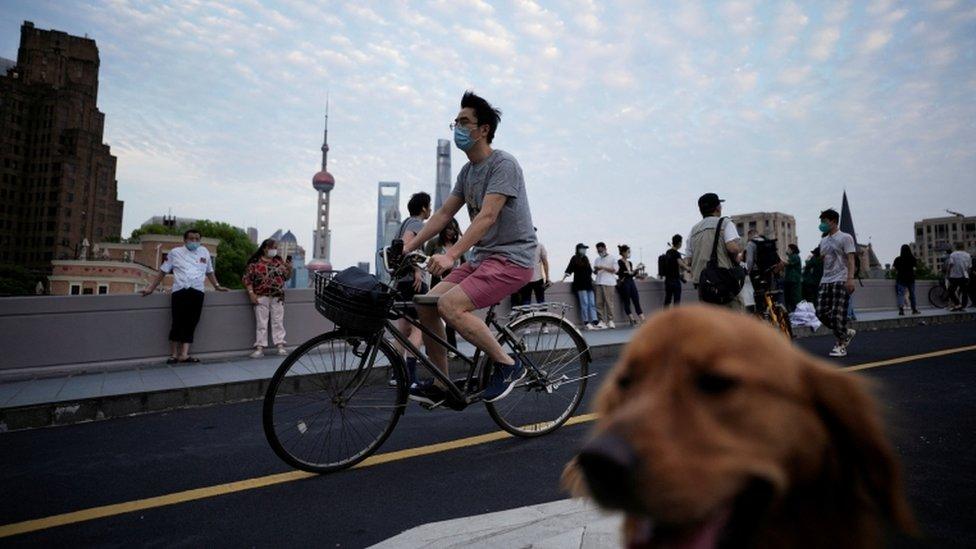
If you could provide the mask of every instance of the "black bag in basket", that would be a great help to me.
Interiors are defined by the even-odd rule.
[[[389,289],[376,277],[357,267],[350,267],[334,275],[332,280],[337,283],[329,286],[329,290],[334,294],[350,303],[361,304],[365,310],[375,309],[385,310],[388,306],[392,299]]]
[[[722,217],[716,227],[716,232],[710,259],[700,274],[698,288],[700,300],[707,303],[718,304],[726,304],[734,300],[743,288],[745,277],[745,272],[740,265],[734,264],[732,268],[723,268],[718,266],[718,245],[723,227],[723,223],[727,218]]]

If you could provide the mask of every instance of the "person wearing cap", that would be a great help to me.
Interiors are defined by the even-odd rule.
[[[722,200],[714,193],[705,193],[698,200],[698,206],[703,219],[692,228],[687,239],[686,250],[686,256],[690,258],[693,284],[697,287],[700,275],[710,259],[717,230],[721,221],[722,236],[717,255],[718,267],[723,268],[731,268],[737,260],[742,251],[741,240],[734,223],[722,217]],[[739,311],[744,311],[744,304],[740,295],[723,306]]]
[[[608,253],[605,242],[599,242],[595,245],[599,256],[594,260],[595,288],[596,306],[598,318],[598,327],[603,328],[615,329],[614,314],[615,289],[617,282],[617,258]]]
[[[580,307],[580,317],[584,329],[591,330],[597,329],[597,314],[595,305],[593,281],[592,277],[593,271],[589,260],[586,255],[587,246],[579,242],[576,246],[576,253],[570,260],[564,273],[563,281],[572,274],[573,278],[570,289],[577,295]]]

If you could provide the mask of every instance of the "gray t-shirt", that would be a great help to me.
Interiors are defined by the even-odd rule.
[[[471,221],[479,214],[486,194],[500,194],[506,196],[507,200],[494,224],[472,250],[472,263],[477,264],[492,255],[500,255],[518,265],[531,268],[534,264],[537,241],[531,217],[522,171],[516,159],[509,154],[496,148],[488,158],[476,164],[469,162],[462,166],[451,194],[465,200]]]
[[[404,220],[399,229],[395,239],[402,239],[406,233],[411,232],[416,236],[424,227],[424,222],[421,218],[411,216]],[[412,282],[414,278],[413,274],[403,275],[400,280],[401,282],[408,281]]]
[[[847,254],[855,253],[856,249],[853,237],[846,233],[839,231],[831,235],[823,237],[819,247],[824,267],[823,275],[820,282],[822,284],[841,282],[846,282],[848,276],[847,259]]]

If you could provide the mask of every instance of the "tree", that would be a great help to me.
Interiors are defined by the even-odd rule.
[[[35,287],[39,277],[33,274],[27,269],[19,265],[7,264],[2,264],[0,267],[0,295],[33,295],[35,291]]]
[[[243,289],[242,279],[247,259],[258,249],[248,238],[244,231],[223,222],[202,220],[190,225],[182,225],[173,227],[155,224],[139,228],[133,231],[129,241],[137,241],[144,234],[158,234],[181,235],[188,229],[193,228],[199,231],[202,237],[217,238],[221,240],[217,250],[217,255],[214,268],[216,277],[221,284],[229,288]]]

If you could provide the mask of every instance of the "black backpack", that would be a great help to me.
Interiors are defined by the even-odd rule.
[[[658,256],[658,277],[663,278],[667,270],[667,254],[662,254]]]
[[[758,269],[763,276],[776,266],[780,261],[780,257],[777,248],[777,239],[756,239],[752,241],[756,246],[756,255],[754,263],[754,268]]]
[[[710,258],[707,264],[700,274],[698,288],[700,300],[706,303],[724,305],[734,300],[743,288],[745,277],[745,272],[740,265],[734,263],[732,268],[723,268],[718,266],[718,246],[722,231],[724,221],[728,218],[722,217],[718,222]]]

